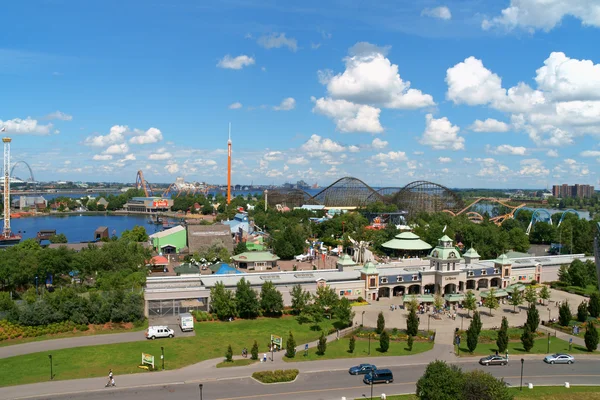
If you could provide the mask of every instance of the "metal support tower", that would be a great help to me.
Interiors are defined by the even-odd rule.
[[[231,155],[232,157],[231,148],[232,144],[231,137],[231,123],[229,123],[229,129],[228,150],[228,155],[227,176],[227,204],[230,204],[231,200]]]
[[[11,233],[10,222],[10,148],[11,138],[5,136],[2,140],[4,144],[4,190],[3,194],[4,210],[4,219],[3,234],[4,238],[9,238]]]

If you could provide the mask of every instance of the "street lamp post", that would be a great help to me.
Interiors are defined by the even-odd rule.
[[[161,346],[161,354],[162,366],[162,370],[164,370],[165,369],[164,364],[164,347]]]
[[[548,322],[549,324],[551,321],[551,309],[549,306],[547,309],[549,313]]]
[[[362,328],[364,325],[364,317],[365,311],[362,311],[361,326]]]
[[[272,354],[271,357],[271,361],[274,362],[274,342],[272,339],[271,346],[271,350]]]
[[[199,384],[200,398],[200,400],[203,400],[203,384]]]
[[[464,315],[461,315],[461,330],[462,332],[463,328]]]
[[[550,351],[550,334],[548,331],[548,336],[547,349],[547,353],[551,352]]]
[[[35,276],[36,293],[36,296],[40,295],[38,293],[38,276]]]
[[[50,379],[53,380],[53,366],[52,355],[48,355],[50,362]]]
[[[369,333],[368,338],[369,338],[368,345],[368,355],[370,356],[371,338],[371,333]]]
[[[521,372],[520,387],[520,391],[522,391],[523,383],[523,374],[524,360],[525,359],[521,358]]]
[[[430,329],[430,324],[431,314],[428,314],[428,328],[427,330],[429,333]]]

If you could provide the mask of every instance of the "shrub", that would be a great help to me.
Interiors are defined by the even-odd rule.
[[[565,327],[569,326],[569,323],[572,318],[572,316],[569,305],[567,301],[566,301],[561,304],[561,305],[559,309],[559,322],[561,326],[565,326]]]
[[[584,338],[586,347],[590,352],[591,352],[596,350],[598,346],[599,338],[598,332],[592,321],[587,324]]]
[[[527,319],[526,323],[529,327],[531,331],[531,332],[535,332],[537,329],[539,325],[539,313],[535,305],[536,304],[531,304],[528,309],[527,314]]]
[[[588,317],[588,306],[586,302],[582,301],[578,307],[577,312],[577,318],[579,322],[586,322]]]
[[[408,336],[407,343],[407,345],[408,351],[412,351],[414,341],[413,336]]]
[[[327,338],[326,338],[324,333],[321,333],[321,335],[318,341],[317,348],[317,354],[320,355],[324,355],[326,351],[327,343]]]
[[[256,340],[255,340],[253,345],[251,349],[251,359],[254,360],[258,360],[258,345]]]
[[[521,341],[526,352],[530,351],[534,344],[534,336],[528,324],[525,324],[524,327],[523,333],[521,336]]]
[[[596,292],[593,292],[590,296],[589,304],[588,309],[589,313],[592,317],[597,318],[600,316],[600,293]]]
[[[227,362],[231,362],[232,361],[233,353],[231,345],[229,345],[226,352],[225,357],[225,358]]]
[[[357,300],[357,302],[361,303],[365,302],[364,298],[360,296],[359,296]]]
[[[356,340],[354,335],[350,337],[349,344],[349,353],[354,353]]]
[[[505,316],[504,318],[503,316],[500,330],[498,332],[496,343],[498,350],[500,353],[504,353],[506,351],[508,344],[508,322]]]
[[[296,343],[292,333],[290,331],[286,344],[286,351],[285,356],[288,358],[294,358],[296,354]]]
[[[382,311],[378,315],[376,333],[378,334],[382,334],[383,331],[384,333],[385,325],[385,319]]]
[[[385,331],[383,331],[380,336],[380,348],[381,352],[387,352],[389,348],[390,342],[389,334]]]
[[[296,379],[299,372],[297,369],[291,369],[287,370],[263,371],[253,373],[252,377],[262,383],[271,383],[290,382]]]

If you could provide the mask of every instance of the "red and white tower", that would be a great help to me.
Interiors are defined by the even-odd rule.
[[[232,151],[231,130],[231,123],[229,123],[229,129],[228,150],[228,155],[227,176],[227,204],[230,204],[231,200],[231,161]]]
[[[5,239],[11,236],[10,219],[10,154],[10,148],[11,138],[5,136],[2,140],[4,144],[4,162],[3,166],[4,170],[4,189],[3,194],[4,216],[4,222],[2,235]]]

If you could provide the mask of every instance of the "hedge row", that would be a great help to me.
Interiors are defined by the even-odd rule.
[[[11,339],[22,338],[37,337],[45,335],[78,331],[87,331],[89,327],[83,324],[76,324],[70,321],[65,321],[44,326],[24,326],[11,323],[5,320],[0,320],[0,341]]]
[[[191,311],[190,313],[193,315],[196,321],[197,322],[218,321],[218,319],[216,313],[211,313],[203,311]],[[282,313],[284,315],[293,315],[293,311],[290,309],[284,309]],[[262,316],[262,312],[260,312],[258,316]],[[335,332],[334,328],[333,332],[328,332],[331,333]]]
[[[386,328],[386,332],[388,332],[390,340],[397,341],[404,341],[408,339],[408,335],[405,330],[400,330],[395,328],[390,330]],[[379,340],[379,335],[375,333],[375,330],[371,330],[362,328],[356,331],[353,335],[360,338],[368,338],[370,334],[372,340]],[[429,337],[425,331],[419,331],[417,335],[413,338],[417,340],[429,340]]]
[[[296,378],[299,373],[298,369],[291,369],[287,370],[263,371],[253,373],[252,377],[257,380],[263,383],[273,383],[290,382],[296,379]]]

